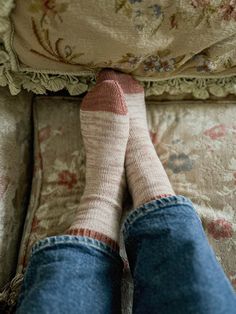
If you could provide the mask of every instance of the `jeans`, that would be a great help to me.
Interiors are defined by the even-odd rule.
[[[207,240],[199,218],[189,200],[182,196],[173,196],[149,202],[131,212],[124,224],[124,236],[127,254],[134,283],[133,313],[196,314],[227,314],[236,313],[236,299],[234,291],[215,257],[214,253]],[[123,264],[119,254],[103,243],[91,238],[63,235],[44,239],[35,244],[25,276],[17,307],[17,314],[71,314],[75,313],[84,314],[106,314],[121,313],[121,280]]]

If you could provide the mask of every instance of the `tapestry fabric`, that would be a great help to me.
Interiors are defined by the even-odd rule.
[[[10,95],[9,91],[5,88],[0,88],[0,180],[0,290],[9,281],[14,277],[17,263],[18,255],[27,208],[29,199],[32,173],[31,172],[32,157],[30,154],[30,150],[32,142],[31,105],[31,101],[32,97],[30,93],[22,92],[18,95],[14,97]]]
[[[106,0],[102,1],[90,0],[28,0],[0,0],[0,86],[8,85],[12,94],[16,94],[23,88],[30,90],[38,94],[45,94],[47,90],[54,91],[65,89],[72,95],[77,95],[86,91],[94,84],[96,73],[102,68],[112,68],[131,74],[138,79],[143,82],[147,95],[159,95],[165,93],[174,94],[191,93],[194,97],[205,99],[211,95],[222,96],[236,93],[236,79],[235,75],[236,63],[236,0],[184,0],[180,1],[164,0]]]

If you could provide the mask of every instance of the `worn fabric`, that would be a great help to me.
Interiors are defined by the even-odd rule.
[[[15,273],[21,236],[29,198],[30,190],[31,167],[30,156],[31,137],[32,133],[31,118],[31,94],[23,92],[16,97],[12,97],[7,89],[0,87],[0,179],[0,289],[15,275]]]
[[[138,314],[148,313],[179,314],[185,313],[212,314],[234,314],[236,305],[236,294],[216,259],[212,249],[209,245],[200,221],[190,201],[182,196],[172,196],[150,202],[131,212],[124,224],[124,238],[134,283],[133,313]],[[17,314],[64,313],[121,313],[121,287],[122,261],[118,254],[102,242],[86,237],[62,236],[50,237],[40,241],[34,246],[29,265],[26,272],[21,294],[18,303]]]

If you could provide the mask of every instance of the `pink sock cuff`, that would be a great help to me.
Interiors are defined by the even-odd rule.
[[[115,251],[119,252],[119,246],[117,242],[105,235],[96,231],[88,229],[78,228],[71,228],[73,229],[69,229],[66,233],[70,235],[87,237],[92,238],[104,243],[110,247]]]

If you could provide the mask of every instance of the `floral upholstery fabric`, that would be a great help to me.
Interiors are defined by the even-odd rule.
[[[150,134],[176,193],[181,194],[190,198],[194,204],[196,209],[199,214],[210,243],[215,251],[217,257],[235,288],[236,288],[236,248],[235,244],[236,234],[235,208],[236,198],[236,125],[234,117],[236,113],[235,101],[195,102],[194,108],[188,100],[184,102],[180,101],[173,104],[162,102],[158,104],[150,104],[148,112],[150,130]]]
[[[40,94],[45,93],[47,89],[54,91],[66,88],[71,95],[77,95],[87,90],[94,81],[96,72],[101,68],[108,67],[130,73],[144,82],[147,92],[155,94],[188,92],[199,98],[207,98],[211,94],[221,96],[231,93],[235,93],[236,45],[236,0],[185,0],[181,1],[161,0],[106,0],[102,1],[90,0],[28,0],[0,0],[1,13],[0,14],[0,64],[0,85],[9,85],[11,93],[17,93],[22,87]]]
[[[15,10],[12,16],[15,29],[15,34],[13,44],[21,62],[26,66],[37,69],[70,72],[86,71],[109,66],[141,76],[164,78],[179,74],[191,74],[196,76],[212,73],[216,74],[226,70],[232,73],[233,68],[236,64],[235,54],[236,50],[231,48],[236,41],[236,10],[234,1],[180,1],[140,0],[108,0],[100,2],[95,0],[89,1],[85,0],[79,1],[55,0],[47,1],[29,0],[31,1],[17,0]]]
[[[147,107],[150,135],[177,194],[185,195],[192,200],[200,216],[208,238],[216,253],[219,260],[232,283],[236,287],[235,250],[235,235],[236,167],[235,153],[236,149],[236,126],[234,118],[236,111],[236,107],[234,101],[197,102],[193,107],[190,101],[148,103]],[[35,163],[30,205],[28,209],[18,266],[18,273],[22,273],[27,263],[32,245],[38,240],[47,236],[61,234],[66,230],[71,223],[83,191],[85,175],[85,165],[83,145],[80,133],[79,116],[79,108],[80,98],[38,97],[34,104],[35,146]],[[123,244],[120,251],[125,263],[123,283],[123,313],[131,313],[132,291],[132,282]]]
[[[31,247],[37,240],[50,235],[62,234],[70,225],[73,219],[73,215],[77,208],[84,186],[84,178],[85,174],[83,144],[80,134],[79,113],[79,103],[78,99],[66,99],[53,97],[51,98],[39,98],[35,100],[33,108],[34,116],[34,171],[32,184],[31,197],[25,224],[24,231],[19,260],[18,271],[22,271],[27,262]]]
[[[12,97],[7,89],[0,87],[0,179],[0,289],[15,275],[19,247],[22,234],[22,230],[26,213],[30,191],[31,176],[30,165],[30,155],[31,131],[32,131],[30,122],[31,114],[31,94],[23,92],[16,97]]]

